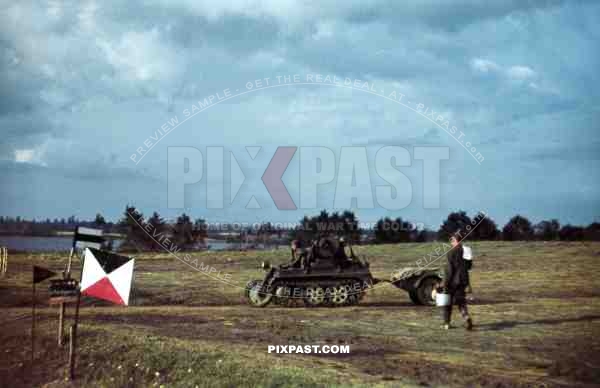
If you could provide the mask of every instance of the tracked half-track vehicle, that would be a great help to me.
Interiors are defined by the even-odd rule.
[[[325,257],[316,253],[308,265],[288,264],[272,267],[267,263],[263,263],[263,269],[268,272],[263,280],[253,280],[248,283],[245,290],[246,297],[252,306],[263,307],[271,303],[287,306],[304,305],[310,307],[326,306],[330,307],[356,305],[364,296],[366,291],[379,281],[372,277],[367,260],[355,256],[350,249],[352,255],[337,258],[332,255]]]
[[[440,268],[405,268],[392,273],[390,280],[380,280],[372,277],[367,259],[357,257],[350,247],[350,256],[346,255],[344,249],[334,245],[326,249],[313,243],[310,253],[301,260],[295,260],[291,263],[273,267],[268,263],[263,263],[262,267],[267,273],[263,280],[253,280],[247,283],[244,294],[252,306],[263,307],[271,303],[286,306],[304,305],[309,307],[326,306],[332,307],[358,304],[368,290],[378,283],[385,282],[407,291],[412,302],[418,305],[435,305],[435,293],[443,275]]]
[[[418,305],[435,305],[435,296],[437,287],[442,280],[443,274],[441,268],[421,268],[407,267],[393,273],[391,277],[391,283],[397,287],[407,291],[412,302]]]

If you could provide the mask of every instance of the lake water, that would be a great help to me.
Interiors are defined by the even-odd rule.
[[[10,252],[12,250],[17,251],[40,252],[67,252],[71,249],[73,242],[73,237],[69,236],[65,237],[45,237],[23,236],[0,236],[0,246],[7,247]],[[118,247],[121,240],[114,240],[114,247]]]
[[[47,252],[65,252],[71,250],[73,239],[71,236],[61,237],[44,237],[22,236],[0,236],[0,246],[7,247],[9,251]],[[206,240],[210,250],[237,250],[241,247],[239,243],[229,243],[225,241],[217,240]],[[113,240],[113,248],[117,249],[122,240]]]

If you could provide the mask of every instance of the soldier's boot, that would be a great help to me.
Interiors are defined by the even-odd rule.
[[[469,331],[471,331],[473,328],[473,323],[471,318],[470,317],[466,319],[465,325],[465,329]]]

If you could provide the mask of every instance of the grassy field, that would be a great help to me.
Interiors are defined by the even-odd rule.
[[[67,351],[56,346],[57,309],[47,307],[47,284],[42,284],[38,293],[37,350],[33,364],[30,358],[31,292],[31,264],[38,264],[57,271],[63,269],[67,258],[55,254],[9,255],[9,272],[0,282],[1,328],[0,387],[38,386],[133,387],[234,387],[351,386],[544,387],[598,386],[600,376],[600,244],[551,242],[543,243],[470,242],[476,256],[472,275],[475,300],[470,307],[476,326],[474,332],[466,332],[458,323],[459,313],[453,312],[457,328],[442,332],[440,313],[435,307],[413,306],[405,292],[386,283],[370,291],[359,306],[340,308],[255,308],[245,305],[242,289],[248,280],[263,277],[257,266],[264,259],[276,264],[290,259],[288,250],[265,252],[207,252],[192,254],[193,259],[230,276],[230,285],[210,278],[167,253],[137,256],[132,307],[117,307],[84,297],[79,329],[80,343],[75,383],[64,382]],[[409,265],[434,251],[440,245],[431,243],[357,247],[358,253],[367,255],[376,277],[388,280],[393,270]],[[292,345],[349,344],[351,354],[267,354],[267,345]],[[74,264],[77,277],[80,264]]]

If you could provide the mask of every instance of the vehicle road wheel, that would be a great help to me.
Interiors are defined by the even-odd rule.
[[[262,282],[255,282],[250,284],[249,285],[249,289],[247,290],[248,300],[251,305],[258,307],[265,307],[271,300],[274,294],[270,293],[261,292]]]
[[[420,304],[425,305],[435,305],[435,299],[433,299],[433,295],[432,291],[433,291],[440,280],[435,277],[427,277],[421,281],[419,288],[417,290],[417,296]]]
[[[275,295],[273,299],[273,302],[278,305],[282,306],[286,306],[292,304],[293,301],[291,297],[291,288],[289,287],[284,286],[280,286],[276,288],[276,290]]]
[[[347,304],[350,305],[354,305],[358,304],[361,298],[361,296],[362,290],[356,290],[358,289],[352,287],[352,283],[348,283],[346,286],[348,290],[348,300]]]
[[[306,288],[304,301],[307,306],[311,307],[315,307],[323,304],[325,300],[325,292],[323,288],[318,286],[313,287],[308,287]]]
[[[349,287],[345,285],[342,284],[333,288],[331,295],[331,303],[335,306],[340,306],[345,304],[348,302],[349,294]]]

